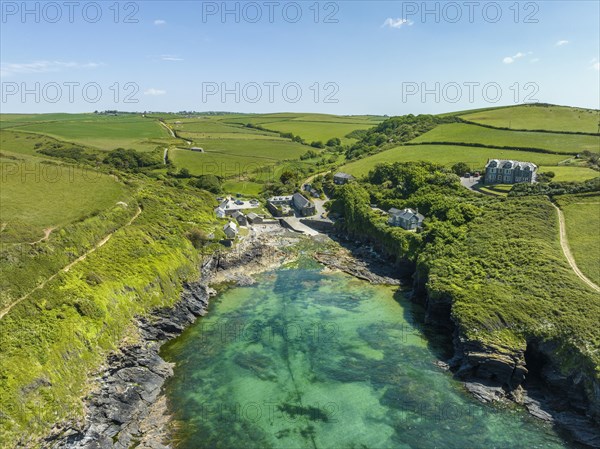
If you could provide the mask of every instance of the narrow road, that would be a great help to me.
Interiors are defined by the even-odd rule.
[[[86,257],[107,243],[114,233],[132,224],[142,212],[142,210],[139,206],[136,214],[125,225],[109,234],[101,240],[88,251],[73,261],[38,285],[31,291],[0,311],[0,319],[2,319],[12,308],[28,298],[33,293],[38,290],[43,288],[46,284],[56,278],[60,273],[69,271],[76,264],[86,259]]]
[[[192,141],[178,137],[170,126],[168,126],[165,122],[161,121],[159,121],[160,124],[165,127],[173,138],[178,139],[184,140],[187,144],[188,146],[192,144]]]
[[[560,238],[560,242],[563,252],[575,274],[585,283],[595,291],[600,292],[600,287],[593,282],[584,275],[577,266],[571,252],[568,242],[564,217],[564,215],[561,209],[553,203],[552,204],[557,211],[559,220]]]
[[[165,127],[173,138],[177,138],[177,137],[174,132],[165,122],[161,121],[159,121],[160,124]]]

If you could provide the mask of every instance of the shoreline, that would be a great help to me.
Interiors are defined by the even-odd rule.
[[[148,317],[138,318],[134,324],[141,341],[122,345],[107,357],[106,361],[91,381],[94,385],[90,393],[85,396],[85,419],[65,422],[55,426],[49,434],[40,443],[42,448],[63,449],[124,449],[134,446],[138,449],[167,449],[171,447],[166,440],[170,433],[171,417],[163,388],[165,381],[173,375],[173,364],[167,362],[159,355],[162,345],[178,336],[200,317],[206,315],[210,298],[218,293],[211,287],[221,284],[249,285],[255,281],[250,276],[271,270],[298,257],[281,250],[300,241],[301,237],[282,228],[266,226],[261,232],[251,234],[245,238],[230,252],[217,252],[203,260],[198,281],[184,283],[179,302],[170,307],[157,309]]]
[[[280,248],[291,247],[306,237],[277,227],[275,234],[271,231],[249,235],[231,252],[214,254],[206,258],[202,266],[200,280],[185,284],[180,301],[170,308],[159,309],[149,318],[139,319],[136,324],[142,338],[142,343],[122,347],[107,359],[107,366],[97,380],[100,387],[86,397],[86,415],[85,426],[77,425],[57,429],[56,434],[45,439],[42,447],[57,449],[87,448],[104,449],[127,448],[134,444],[137,449],[172,449],[167,440],[174,425],[163,385],[173,374],[173,365],[163,360],[159,353],[163,344],[176,337],[207,312],[209,301],[217,292],[211,287],[226,284],[245,286],[254,283],[252,276],[270,270],[297,259],[298,254],[288,255]],[[593,421],[571,410],[556,411],[550,406],[558,399],[537,379],[533,380],[534,387],[529,390],[520,386],[508,392],[499,384],[466,372],[469,356],[457,333],[447,336],[453,341],[454,355],[450,360],[440,360],[437,365],[442,370],[450,371],[463,382],[465,391],[481,402],[508,401],[525,408],[532,416],[555,425],[563,432],[568,432],[570,439],[591,448],[600,448],[600,431],[593,426]],[[336,250],[316,250],[312,256],[328,270],[344,272],[359,279],[375,284],[402,286],[397,268],[375,250],[336,240]],[[488,354],[492,359],[498,354]]]

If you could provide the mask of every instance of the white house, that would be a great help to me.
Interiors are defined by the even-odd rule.
[[[232,221],[231,221],[223,227],[223,230],[225,234],[228,239],[235,239],[235,238],[238,233],[237,224]]]
[[[214,209],[215,213],[218,218],[225,218],[226,214],[226,210],[219,206]]]

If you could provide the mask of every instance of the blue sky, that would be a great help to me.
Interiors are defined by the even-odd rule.
[[[451,2],[270,2],[190,2],[158,1],[128,2],[77,2],[71,11],[64,2],[28,2],[25,16],[21,2],[2,2],[1,49],[2,112],[79,112],[108,109],[177,111],[182,110],[221,110],[247,112],[305,111],[344,114],[378,114],[435,113],[532,101],[600,108],[600,10],[598,1],[506,2]],[[223,17],[223,8],[233,11]]]

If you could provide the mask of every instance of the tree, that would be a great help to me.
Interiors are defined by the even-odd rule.
[[[341,141],[339,138],[335,137],[336,138],[332,138],[327,141],[326,146],[331,147],[341,145]]]
[[[551,171],[547,171],[549,172],[544,172],[538,173],[537,177],[537,181],[540,182],[549,182],[555,177],[555,173]]]
[[[180,169],[177,175],[177,177],[184,178],[190,178],[191,176],[191,175],[188,169],[184,167]]]
[[[313,141],[311,144],[312,147],[321,149],[325,147],[325,146],[322,141]]]
[[[471,167],[470,169],[469,165],[464,162],[459,162],[455,164],[451,167],[451,168],[454,173],[459,176],[462,176],[467,173],[471,172]]]
[[[205,190],[217,194],[222,192],[222,185],[220,180],[217,176],[210,174],[206,175],[202,175],[197,178],[190,181],[189,184],[194,187]]]
[[[284,184],[292,184],[296,182],[298,178],[297,173],[293,171],[289,170],[287,170],[282,173],[280,177],[280,181]]]

